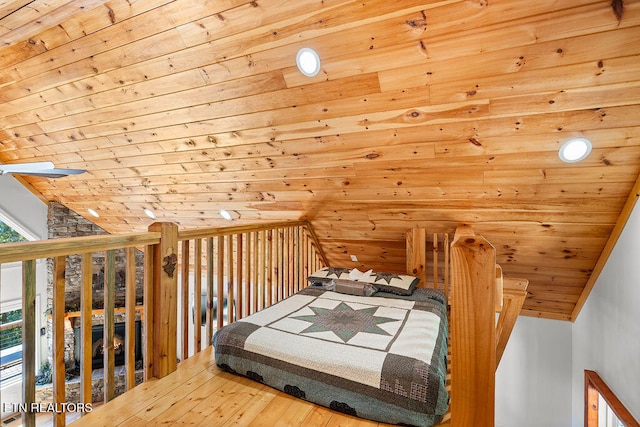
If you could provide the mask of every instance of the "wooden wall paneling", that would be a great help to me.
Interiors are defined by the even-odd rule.
[[[24,40],[37,33],[43,28],[55,27],[68,18],[85,10],[89,11],[100,6],[108,0],[91,0],[87,1],[75,0],[70,1],[60,0],[53,0],[55,1],[42,2],[32,9],[29,5],[8,16],[1,15],[4,27],[13,25],[8,21],[15,20],[16,26],[9,31],[2,34],[4,45],[9,45]],[[30,17],[26,16],[29,12],[33,12]]]
[[[65,355],[64,328],[65,318],[65,282],[66,256],[60,256],[53,259],[53,305],[52,318],[53,328],[52,332],[53,348],[53,400],[54,404],[58,405],[66,402],[65,389],[66,374],[64,357]],[[63,411],[57,411],[53,416],[53,422],[55,426],[64,426],[66,421],[66,413]]]
[[[136,384],[135,376],[136,368],[136,287],[136,275],[137,271],[136,254],[136,248],[132,247],[126,248],[125,287],[125,326],[126,330],[124,347],[125,355],[125,384],[126,390],[132,389]]]
[[[11,14],[25,6],[31,2],[31,0],[15,0],[13,1],[7,1],[0,5],[0,17],[4,17]],[[2,29],[5,31],[7,30]]]
[[[23,39],[13,37],[18,40],[9,46],[5,46],[0,53],[3,59],[7,58],[7,63],[18,63],[43,52],[52,49],[118,22],[125,20],[134,15],[142,13],[159,5],[157,1],[146,0],[130,3],[123,0],[116,0],[103,4],[89,10],[85,7],[84,13],[78,14],[73,14],[57,25],[49,27],[43,21],[39,23],[42,31],[35,33],[31,29],[31,34]],[[44,12],[39,8],[40,13]]]

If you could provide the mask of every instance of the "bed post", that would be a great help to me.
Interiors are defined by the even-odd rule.
[[[452,382],[451,423],[452,427],[494,426],[495,398],[496,334],[495,304],[496,262],[495,249],[487,240],[474,234],[470,227],[458,227],[451,248],[452,300],[450,321],[451,325]]]

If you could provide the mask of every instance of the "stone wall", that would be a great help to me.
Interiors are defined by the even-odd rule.
[[[48,239],[102,235],[109,234],[101,228],[62,205],[55,202],[50,202],[48,208]],[[80,306],[80,290],[82,281],[81,270],[81,255],[72,255],[67,258],[65,276],[66,281],[65,288],[65,311],[78,311]],[[103,309],[104,297],[104,267],[105,253],[93,253],[93,287],[92,292],[94,309]],[[125,265],[126,255],[124,250],[117,250],[116,255],[116,296],[115,301],[116,307],[123,307],[125,294]],[[143,255],[142,251],[136,251],[136,305],[141,305],[143,296]],[[48,308],[52,307],[53,260],[49,259],[48,264],[49,271],[48,298]]]
[[[106,231],[64,206],[55,202],[50,202],[48,206],[48,239],[92,236],[108,234]],[[80,293],[82,281],[81,266],[82,255],[67,256],[65,271],[65,312],[77,312],[80,307]],[[105,253],[93,253],[92,282],[92,308],[97,310],[104,308],[104,273]],[[125,250],[117,250],[116,256],[115,307],[125,307],[125,298],[126,254]],[[73,331],[73,315],[65,320],[65,364],[68,369],[73,369],[76,365],[74,356],[75,338]],[[143,280],[144,256],[141,251],[136,251],[136,305],[143,305]],[[47,263],[48,270],[47,289],[47,312],[52,313],[53,298],[53,260],[48,258]],[[52,363],[52,331],[51,316],[49,316],[47,331],[47,338],[49,350],[49,363]],[[92,324],[103,324],[103,316],[93,315]],[[94,394],[100,394],[99,385],[100,381],[94,379]],[[116,322],[123,321],[121,314],[116,314]],[[141,319],[137,313],[136,320]],[[48,390],[45,386],[41,390]]]

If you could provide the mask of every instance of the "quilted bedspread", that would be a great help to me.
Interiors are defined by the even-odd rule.
[[[433,289],[418,289],[409,297],[378,292],[371,298],[341,294],[311,286],[270,307],[219,329],[213,339],[217,365],[223,369],[246,376],[297,397],[349,414],[385,423],[430,426],[437,423],[448,410],[449,397],[445,388],[448,327],[443,294]]]

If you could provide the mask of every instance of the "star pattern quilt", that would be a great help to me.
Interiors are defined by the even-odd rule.
[[[446,387],[448,328],[444,295],[439,290],[418,288],[409,297],[380,292],[368,297],[342,294],[311,286],[272,306],[220,329],[213,338],[217,366],[228,371],[243,375],[297,397],[352,415],[385,423],[421,426],[431,426],[439,422],[448,409],[449,398]]]

